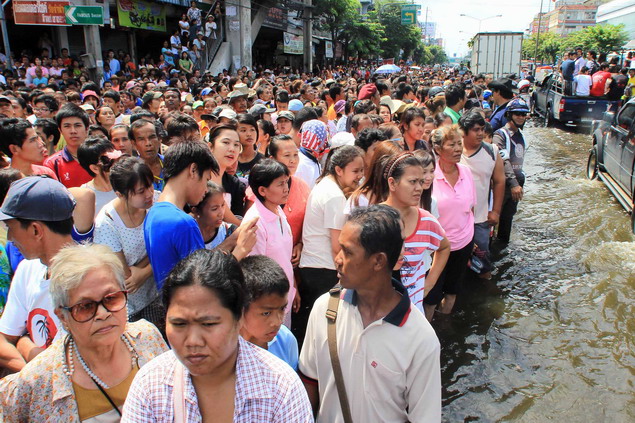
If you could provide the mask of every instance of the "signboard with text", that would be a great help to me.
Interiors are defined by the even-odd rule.
[[[166,15],[165,6],[140,0],[117,0],[119,25],[127,27],[166,32]]]
[[[416,23],[416,19],[417,11],[420,7],[419,5],[411,4],[401,5],[401,25],[412,25]]]
[[[303,54],[303,36],[299,35],[295,35],[284,31],[283,39],[284,45],[284,54],[295,54],[299,55]]]
[[[14,20],[16,25],[35,25],[58,26],[67,26],[64,7],[71,5],[69,1],[47,0],[13,0],[13,4]]]
[[[280,8],[274,7],[270,7],[263,23],[263,26],[275,29],[286,30],[287,26],[287,11]]]
[[[104,20],[103,9],[101,6],[66,6],[65,9],[66,22],[75,25],[102,25]]]

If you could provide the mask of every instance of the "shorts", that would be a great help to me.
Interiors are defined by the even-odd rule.
[[[424,299],[424,304],[431,305],[438,305],[442,300],[444,295],[456,295],[460,292],[464,275],[467,268],[468,261],[472,254],[473,248],[473,240],[464,247],[455,251],[451,251],[447,263],[436,284]]]
[[[474,237],[473,241],[479,250],[474,253],[482,263],[482,267],[479,274],[482,274],[491,271],[492,268],[490,258],[490,234],[491,224],[485,222],[475,224],[474,231]]]

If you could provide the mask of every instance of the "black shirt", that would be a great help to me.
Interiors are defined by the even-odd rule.
[[[230,208],[233,214],[239,216],[244,216],[245,211],[245,199],[246,185],[242,182],[236,176],[225,173],[222,177],[222,185],[227,194],[231,194],[231,201]]]

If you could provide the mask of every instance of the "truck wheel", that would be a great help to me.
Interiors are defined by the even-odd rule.
[[[545,111],[544,124],[545,127],[552,127],[554,124],[553,118],[552,116],[551,107],[548,106]]]
[[[598,173],[597,147],[595,144],[589,153],[589,157],[587,162],[586,175],[588,179],[593,180],[597,179]]]

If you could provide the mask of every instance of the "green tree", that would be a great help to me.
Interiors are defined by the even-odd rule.
[[[529,37],[524,39],[522,45],[522,55],[523,59],[528,60],[533,59],[535,54],[537,62],[548,63],[554,63],[557,57],[560,53],[563,47],[563,38],[552,32],[545,32],[547,33],[533,34]],[[538,39],[538,44],[537,55],[536,52],[536,43]]]
[[[410,57],[418,46],[423,44],[420,26],[414,25],[401,25],[401,10],[400,6],[383,2],[377,2],[376,5],[379,11],[379,22],[384,26],[386,34],[390,35],[381,43],[382,56],[385,58],[403,58],[406,59]]]
[[[345,23],[339,35],[339,38],[344,46],[345,57],[369,58],[377,56],[380,51],[381,43],[385,41],[384,26],[379,22],[376,11],[370,11],[367,15],[363,16],[358,15]]]
[[[589,27],[569,34],[564,40],[563,47],[570,50],[581,46],[585,50],[593,50],[607,53],[611,51],[618,50],[628,41],[629,37],[622,24],[618,25],[603,24]]]
[[[320,0],[315,2],[314,16],[319,16],[323,15],[327,18],[324,20],[326,27],[331,33],[333,41],[338,40],[338,36],[345,26],[359,16],[359,10],[361,7],[359,0]]]
[[[432,45],[427,47],[429,48],[432,58],[430,62],[423,64],[443,64],[448,62],[448,58],[444,50],[441,46],[436,45]]]

